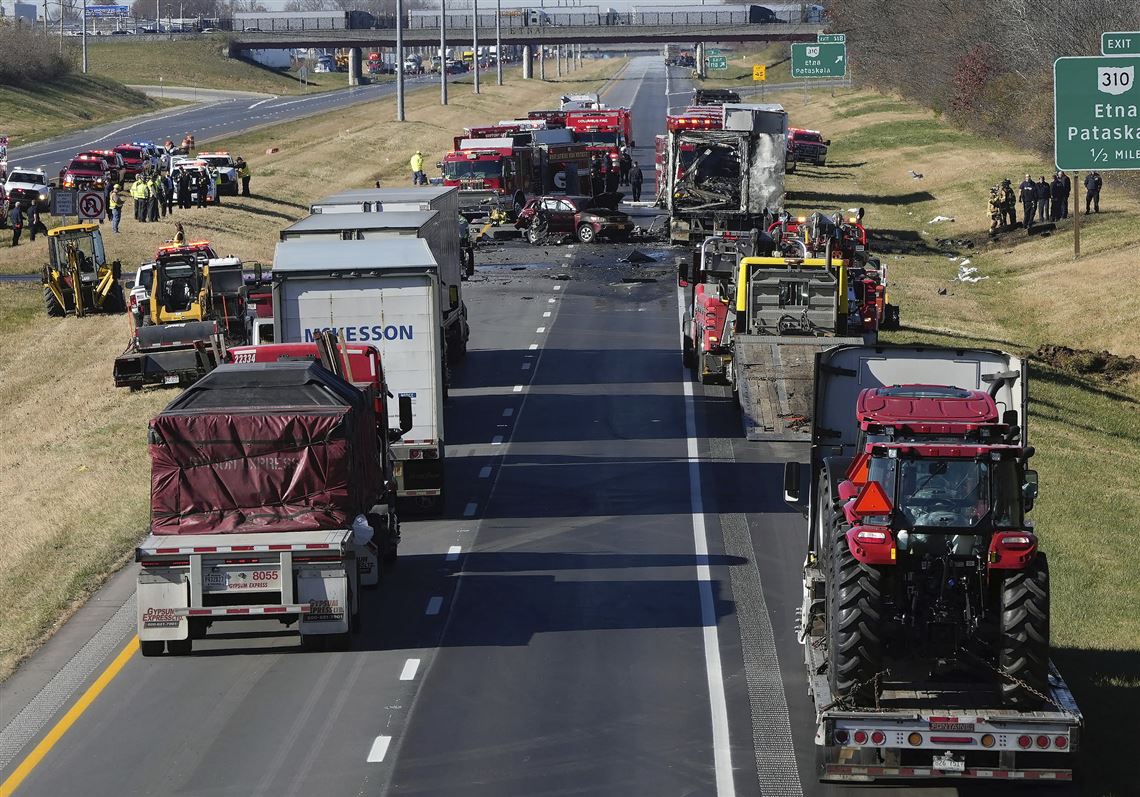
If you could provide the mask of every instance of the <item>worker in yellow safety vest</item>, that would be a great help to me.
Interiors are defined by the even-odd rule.
[[[108,206],[111,218],[113,232],[118,234],[121,217],[121,211],[123,203],[123,198],[121,192],[122,186],[117,182],[113,187],[108,198]]]
[[[136,221],[143,222],[147,221],[146,214],[146,207],[149,190],[146,179],[140,174],[133,182],[130,193],[134,201],[134,213]]]

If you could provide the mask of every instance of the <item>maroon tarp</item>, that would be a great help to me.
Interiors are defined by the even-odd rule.
[[[157,535],[266,532],[349,528],[356,515],[370,511],[383,490],[371,402],[362,396],[359,402],[353,397],[349,406],[250,409],[245,411],[176,408],[175,403],[151,422],[149,447],[152,461],[151,515],[152,532]]]

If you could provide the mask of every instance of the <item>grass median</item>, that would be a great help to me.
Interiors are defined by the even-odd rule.
[[[0,677],[4,677],[82,602],[125,557],[144,532],[148,517],[149,466],[145,449],[147,420],[176,395],[171,391],[129,392],[112,387],[111,364],[127,343],[129,332],[126,316],[51,319],[44,314],[39,281],[29,284],[0,284],[0,405],[5,406],[0,436],[0,539],[6,552],[0,563]],[[252,198],[224,198],[222,206],[175,212],[191,239],[209,238],[220,252],[270,263],[279,229],[306,215],[308,204],[322,196],[351,187],[410,185],[408,159],[418,147],[434,165],[463,126],[487,124],[528,109],[551,107],[564,92],[595,92],[623,61],[588,62],[559,80],[523,81],[511,74],[503,88],[484,80],[481,95],[474,95],[469,81],[452,83],[449,106],[441,107],[434,88],[408,94],[405,124],[393,123],[394,102],[391,98],[257,131],[210,145],[245,155],[253,170]],[[143,225],[124,218],[119,236],[103,225],[108,254],[131,268],[153,256],[154,249],[173,234],[172,221]],[[37,272],[47,247],[39,240],[16,248],[0,247],[0,273]]]
[[[1032,513],[1052,570],[1052,638],[1057,660],[1086,714],[1087,730],[1082,740],[1087,794],[1125,794],[1132,774],[1120,753],[1119,731],[1140,707],[1140,586],[1135,577],[1140,527],[1140,497],[1134,487],[1140,472],[1140,363],[1126,359],[1140,354],[1140,292],[1134,289],[1140,239],[1140,199],[1119,190],[1107,174],[1100,214],[1081,217],[1081,258],[1074,262],[1072,219],[1060,221],[1054,234],[1027,236],[1024,229],[988,236],[988,189],[1008,176],[1016,187],[1025,174],[1052,176],[1053,169],[1036,156],[947,126],[933,114],[898,99],[869,92],[815,93],[806,104],[802,92],[775,97],[787,107],[792,125],[819,129],[833,142],[825,168],[803,166],[788,179],[789,206],[794,214],[865,207],[871,246],[887,264],[892,300],[901,306],[903,329],[886,337],[892,341],[1004,349],[1031,357],[1029,439],[1038,452],[1032,462],[1041,474],[1041,497]],[[975,282],[956,280],[961,267],[977,269]],[[1079,350],[1068,356],[1058,346]]]

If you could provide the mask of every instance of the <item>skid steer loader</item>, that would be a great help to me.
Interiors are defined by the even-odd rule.
[[[54,317],[73,315],[79,317],[99,313],[121,313],[127,311],[120,281],[122,264],[118,261],[107,263],[99,224],[78,224],[58,227],[47,231],[49,259],[42,269],[43,300],[47,315]]]

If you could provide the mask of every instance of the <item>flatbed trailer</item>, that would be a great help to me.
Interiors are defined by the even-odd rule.
[[[1050,662],[1048,708],[1030,712],[1004,707],[994,679],[933,682],[916,673],[912,678],[884,676],[882,693],[876,706],[846,705],[832,695],[827,675],[826,641],[819,623],[805,628],[801,618],[812,616],[810,602],[823,599],[823,577],[817,566],[805,566],[805,604],[797,614],[797,631],[803,645],[809,695],[813,699],[817,773],[820,780],[866,782],[882,780],[951,779],[1071,782],[1084,719],[1069,688],[1056,667]]]

